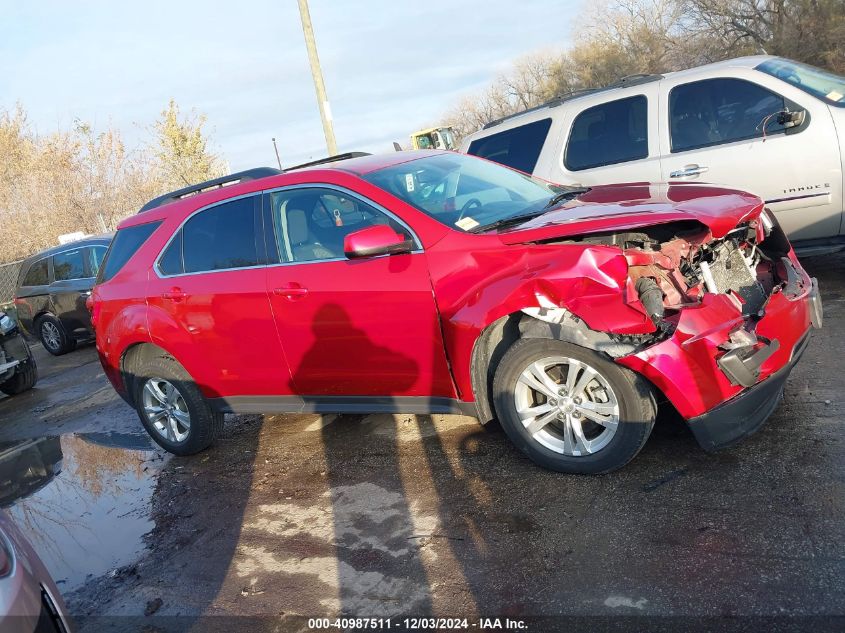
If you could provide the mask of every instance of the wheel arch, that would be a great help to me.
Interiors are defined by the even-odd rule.
[[[140,370],[148,360],[160,357],[169,357],[184,367],[170,352],[156,344],[148,341],[140,341],[130,344],[121,355],[119,365],[121,379],[125,387],[125,394],[124,398],[131,406],[135,406],[134,398],[135,384]]]
[[[41,320],[45,317],[49,316],[58,319],[58,318],[51,310],[47,309],[43,309],[33,316],[32,321],[31,319],[33,330],[33,336],[39,336],[38,330]]]
[[[525,308],[497,319],[484,328],[473,345],[470,370],[471,383],[480,422],[485,424],[495,418],[493,402],[493,380],[496,369],[502,357],[514,342],[521,339],[547,339],[565,341],[598,352],[612,359],[634,352],[642,342],[641,337],[614,335],[593,330],[582,320],[564,308],[547,309]]]

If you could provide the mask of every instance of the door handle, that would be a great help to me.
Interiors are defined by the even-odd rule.
[[[308,289],[297,285],[292,284],[284,287],[273,288],[273,293],[280,296],[283,296],[291,300],[303,297],[308,294]]]
[[[187,296],[185,292],[181,290],[181,288],[175,287],[161,294],[162,299],[170,300],[174,302],[180,302]]]
[[[674,171],[669,174],[670,178],[681,178],[695,176],[709,171],[709,167],[705,166],[700,166],[696,164],[689,164],[678,170]]]

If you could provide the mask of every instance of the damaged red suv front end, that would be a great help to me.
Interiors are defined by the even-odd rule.
[[[625,337],[634,348],[617,347],[614,361],[645,376],[685,418],[699,443],[708,451],[724,447],[755,431],[777,407],[786,378],[806,347],[811,326],[821,327],[823,312],[817,282],[806,274],[773,214],[765,209],[761,200],[749,194],[710,186],[682,185],[620,185],[595,188],[558,212],[559,218],[546,216],[535,226],[525,225],[512,236],[550,243],[574,243],[619,247],[628,267],[623,291],[627,306],[644,309],[650,321],[638,328],[627,323],[601,328]],[[585,232],[569,239],[558,234],[564,225],[567,233]]]
[[[655,305],[653,316],[658,326],[672,333],[667,339],[616,361],[642,374],[658,387],[687,421],[702,447],[709,450],[726,446],[755,430],[776,408],[786,377],[807,346],[810,326],[821,327],[822,311],[816,280],[806,274],[770,211],[754,212],[743,222],[723,235],[715,236],[712,231],[703,231],[654,246],[660,250],[627,249],[631,277],[637,280],[637,287],[645,293],[652,284],[665,294],[664,302]]]

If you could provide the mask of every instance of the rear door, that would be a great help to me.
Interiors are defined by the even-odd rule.
[[[49,292],[54,314],[62,323],[66,332],[79,336],[90,332],[90,315],[85,304],[93,283],[86,260],[87,248],[81,246],[52,255],[53,275],[52,282],[49,287]]]
[[[382,402],[387,408],[413,410],[413,402],[426,410],[432,403],[430,397],[455,398],[447,362],[425,256],[413,231],[386,210],[348,190],[325,187],[292,187],[265,194],[267,224],[274,226],[275,243],[268,245],[278,263],[267,268],[267,281],[277,326],[290,366],[296,393],[311,403],[328,403],[339,398],[348,403],[367,399],[365,410],[374,410],[374,403]],[[349,260],[344,256],[343,241],[346,234],[376,224],[385,224],[415,240],[418,246],[414,253]]]
[[[572,100],[559,108],[564,118],[557,151],[547,174],[537,173],[541,177],[560,183],[579,183],[587,186],[627,182],[656,182],[660,180],[660,153],[657,129],[658,115],[658,82],[654,81],[621,91],[609,91],[598,103],[595,97]]]
[[[663,148],[662,171],[664,180],[723,184],[752,193],[762,198],[776,215],[791,239],[798,240],[834,236],[839,233],[842,204],[842,175],[835,129],[828,107],[809,95],[753,70],[736,69],[737,77],[712,77],[696,80],[670,77],[661,81],[661,143]],[[805,123],[788,130],[778,120],[777,112],[806,110]]]
[[[49,288],[50,284],[50,257],[44,257],[31,263],[26,271],[22,271],[21,286],[16,290],[15,304],[19,321],[31,335],[36,336],[34,319],[40,315],[50,310]]]
[[[181,362],[208,397],[277,395],[288,393],[290,377],[276,330],[266,287],[264,244],[259,209],[260,193],[232,199],[201,209],[188,218],[173,236],[151,271],[147,290],[152,340],[169,351]]]

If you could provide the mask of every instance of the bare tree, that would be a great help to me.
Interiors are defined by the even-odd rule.
[[[183,118],[172,101],[152,129],[154,136],[149,146],[128,151],[118,130],[110,127],[100,133],[83,121],[76,121],[72,129],[41,136],[31,129],[22,105],[11,111],[0,111],[0,153],[4,158],[0,163],[0,225],[4,239],[0,249],[0,262],[15,260],[57,243],[57,235],[78,231],[92,234],[114,229],[122,219],[135,212],[144,202],[166,191],[220,175],[226,170],[225,163],[208,150],[209,140],[203,129],[204,117],[195,113]]]
[[[454,128],[457,139],[475,131],[488,122],[542,103],[547,97],[547,86],[550,75],[556,65],[558,56],[552,53],[541,51],[517,59],[508,71],[500,75],[482,94],[463,97],[445,116],[446,123]]]
[[[696,33],[705,34],[718,40],[728,57],[743,53],[765,53],[781,55],[841,72],[845,71],[845,0],[681,0],[690,17],[689,30]]]
[[[573,46],[559,53],[544,53],[539,73],[517,62],[508,74],[499,77],[480,95],[466,97],[447,113],[446,119],[465,135],[492,120],[557,96],[563,96],[579,90],[605,86],[625,76],[641,73],[665,73],[737,56],[762,52],[781,55],[830,69],[840,73],[845,72],[845,0],[592,0],[573,26]]]
[[[186,115],[181,115],[179,107],[172,98],[166,109],[162,111],[160,118],[153,125],[155,140],[153,152],[158,164],[161,179],[174,187],[182,187],[222,175],[226,169],[225,163],[208,149],[208,140],[203,131],[206,120],[206,116],[193,111]]]

